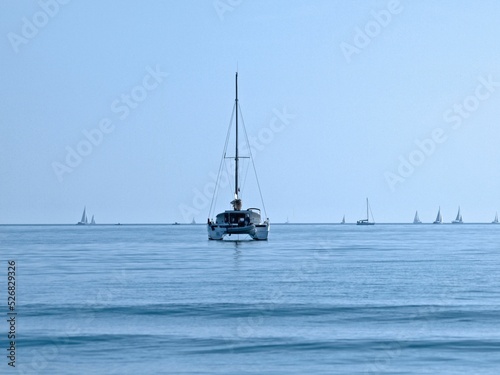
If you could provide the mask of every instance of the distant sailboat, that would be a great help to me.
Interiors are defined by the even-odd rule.
[[[371,210],[370,209],[368,198],[366,198],[367,210],[367,214],[366,219],[359,220],[357,221],[357,225],[373,225],[375,224],[374,220],[370,222],[369,219],[369,215]],[[373,220],[373,216],[372,214],[372,218]]]
[[[88,221],[86,213],[86,207],[84,207],[84,209],[81,220],[76,224],[79,225],[87,225],[88,223]]]
[[[95,225],[96,223],[95,222],[94,215],[92,215],[92,219],[91,220],[90,225]]]
[[[420,219],[419,220],[418,211],[416,211],[414,219],[413,224],[420,224],[422,223]]]
[[[434,224],[442,224],[442,216],[440,210],[440,206],[438,212],[436,219],[433,223]]]
[[[194,218],[193,218],[191,223],[192,225],[196,224],[196,222]]]
[[[452,222],[454,224],[462,224],[463,222],[461,213],[460,208],[459,206],[458,211],[455,221],[454,219]]]
[[[285,224],[289,224],[289,219],[287,215],[287,218],[285,222]]]
[[[498,215],[498,213],[496,213],[494,221],[492,221],[492,224],[499,224]]]
[[[340,224],[345,224],[345,215],[344,215],[342,220]]]

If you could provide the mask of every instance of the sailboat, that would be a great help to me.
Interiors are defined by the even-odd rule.
[[[230,202],[232,208],[216,215],[215,220],[210,218],[216,195],[217,187],[215,189],[207,223],[208,238],[211,240],[222,240],[227,236],[234,234],[239,235],[247,235],[254,240],[267,240],[270,227],[270,223],[268,218],[263,221],[261,215],[261,210],[258,208],[252,208],[242,209],[242,201],[240,197],[239,170],[239,162],[240,158],[238,146],[238,133],[239,129],[238,122],[239,118],[238,113],[239,108],[238,95],[238,74],[236,71],[235,82],[236,92],[233,110],[233,115],[235,112],[235,154],[234,158],[235,164],[234,199]],[[227,141],[222,157],[225,158],[227,145]],[[248,142],[248,138],[243,124],[244,134]],[[252,162],[251,149],[248,148]],[[257,184],[260,193],[260,186],[257,179]],[[223,162],[219,170],[219,177]]]
[[[345,215],[344,215],[342,220],[340,224],[345,224]]]
[[[368,198],[366,198],[367,210],[367,214],[366,219],[359,220],[357,221],[357,225],[373,225],[376,223],[373,221],[369,221],[369,217],[370,209]],[[372,218],[373,220],[373,216],[372,214]]]
[[[495,218],[492,222],[492,224],[499,224],[498,215],[498,213],[496,213]]]
[[[84,209],[81,220],[76,224],[79,225],[87,225],[88,223],[88,221],[86,213],[86,207],[84,207]]]
[[[422,223],[420,219],[419,220],[418,211],[416,211],[415,216],[413,222],[413,224],[420,224]]]
[[[461,224],[463,223],[462,216],[460,210],[460,206],[459,206],[457,215],[455,220],[452,221],[452,224]]]
[[[196,224],[196,222],[194,218],[193,218],[191,223],[192,225]]]
[[[94,215],[92,215],[92,219],[91,220],[90,225],[95,225],[96,223],[95,222]]]
[[[433,223],[434,224],[442,224],[442,216],[440,210],[440,206],[438,212],[436,219]]]

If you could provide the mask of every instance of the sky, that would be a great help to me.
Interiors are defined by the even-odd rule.
[[[500,180],[497,163],[500,159],[500,22],[500,2],[494,0],[474,1],[277,0],[105,1],[0,1],[0,224],[74,224],[80,219],[84,206],[98,223],[161,223],[206,221],[234,102],[234,72],[239,71],[239,99],[268,216],[272,222],[339,222],[345,213],[347,223],[363,218],[367,196],[376,222],[410,222],[417,209],[423,222],[433,222],[440,206],[445,223],[454,219],[459,205],[465,222],[489,222],[500,209]],[[255,185],[249,182],[242,193],[244,207],[262,207]],[[232,193],[229,185],[218,194],[215,213],[230,208]]]

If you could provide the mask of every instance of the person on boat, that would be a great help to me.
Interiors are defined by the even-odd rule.
[[[240,211],[242,207],[242,203],[241,199],[235,199],[230,203],[233,205],[233,209],[236,211]]]

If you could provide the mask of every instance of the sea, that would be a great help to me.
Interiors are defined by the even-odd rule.
[[[500,225],[485,224],[439,225],[378,224],[373,226],[310,224],[274,224],[267,241],[246,241],[244,237],[231,236],[229,241],[208,241],[205,225],[99,225],[91,226],[61,225],[0,225],[0,374],[500,374]],[[15,340],[9,339],[11,311],[8,307],[8,262],[15,262]],[[11,341],[15,341],[14,362],[9,358]]]

